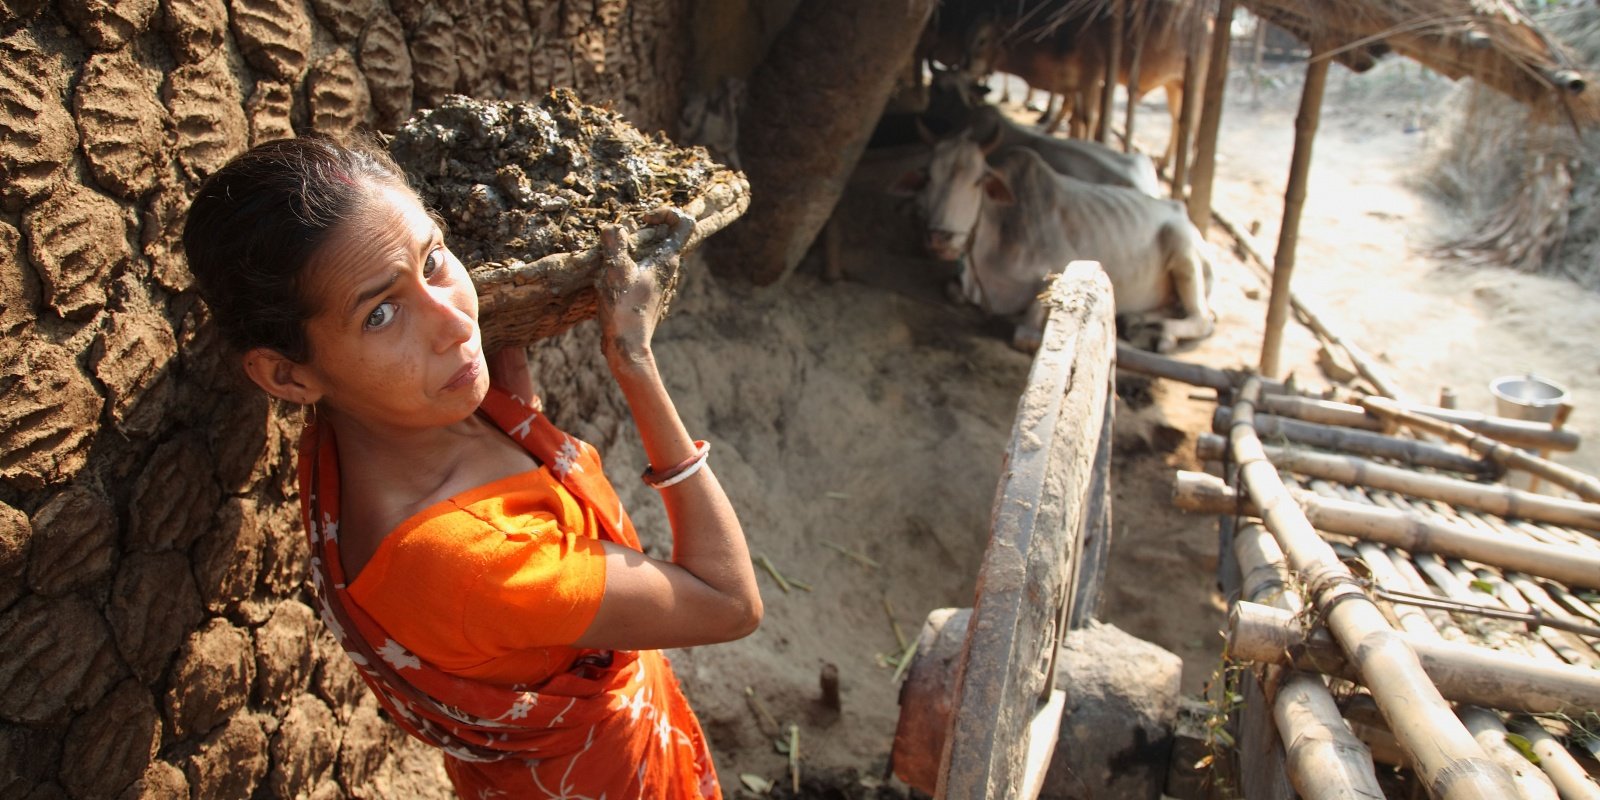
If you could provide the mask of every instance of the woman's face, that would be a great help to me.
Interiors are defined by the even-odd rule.
[[[370,182],[367,206],[336,230],[311,263],[307,286],[315,311],[307,326],[312,358],[304,367],[326,405],[365,424],[410,429],[436,427],[463,420],[477,408],[487,393],[489,378],[482,351],[476,291],[464,266],[445,248],[441,230],[410,190]]]

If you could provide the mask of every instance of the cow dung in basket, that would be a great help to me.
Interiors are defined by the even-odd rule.
[[[407,121],[388,141],[389,149],[428,206],[442,215],[450,247],[469,269],[480,295],[480,322],[486,347],[525,343],[557,334],[596,314],[595,276],[599,263],[599,230],[602,225],[633,220],[662,204],[678,207],[697,220],[684,252],[738,217],[749,204],[749,188],[744,176],[713,161],[703,148],[681,148],[658,134],[651,136],[638,131],[613,111],[581,103],[571,90],[555,89],[536,102],[481,101],[457,95]],[[665,230],[646,228],[635,235],[641,250],[665,236]],[[677,271],[659,276],[670,296],[677,283]]]

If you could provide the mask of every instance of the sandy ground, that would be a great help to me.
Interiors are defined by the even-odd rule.
[[[864,188],[851,193],[844,203],[846,282],[825,284],[810,264],[776,289],[744,290],[719,285],[694,269],[676,313],[658,334],[663,368],[691,427],[715,442],[714,463],[740,511],[754,552],[808,587],[785,592],[763,572],[767,619],[756,635],[737,643],[678,652],[673,658],[712,739],[725,789],[736,797],[741,774],[784,779],[787,761],[773,741],[793,723],[800,732],[807,796],[900,795],[904,786],[884,779],[897,711],[890,657],[936,607],[971,605],[999,464],[1030,360],[1005,346],[1009,325],[948,304],[941,290],[949,268],[919,258],[904,202]],[[1496,375],[1533,371],[1570,387],[1579,428],[1600,413],[1600,319],[1591,296],[1560,280],[1440,264],[1425,253],[1451,220],[1416,188],[1431,126],[1450,85],[1408,66],[1367,76],[1334,75],[1316,153],[1295,285],[1338,330],[1380,357],[1413,399],[1434,399],[1442,386],[1453,387],[1465,409],[1491,411],[1487,382]],[[1103,618],[1184,658],[1184,690],[1198,695],[1219,662],[1224,601],[1215,589],[1215,519],[1186,516],[1170,508],[1173,471],[1200,468],[1192,454],[1194,436],[1210,428],[1210,393],[1158,381],[1130,388],[1118,406],[1113,548]],[[1275,243],[1298,92],[1293,68],[1274,72],[1257,100],[1236,88],[1225,116],[1217,204],[1245,224],[1259,220],[1261,242]],[[1218,333],[1181,356],[1220,367],[1252,366],[1258,357],[1266,295],[1258,279],[1229,252],[1232,243],[1216,233]],[[1317,384],[1312,336],[1292,326],[1285,341],[1284,366]],[[1140,113],[1140,139],[1148,150],[1165,142],[1165,113],[1154,97]],[[843,688],[843,713],[826,712],[817,701],[823,665],[837,665]],[[665,529],[659,504],[636,489],[627,500],[645,531]],[[1600,463],[1592,449],[1560,459],[1593,472]],[[612,451],[618,475],[633,470],[626,441]],[[840,553],[835,545],[871,559],[874,567]]]

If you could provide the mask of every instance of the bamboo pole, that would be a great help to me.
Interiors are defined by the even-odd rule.
[[[1403,635],[1439,692],[1452,701],[1536,714],[1580,714],[1600,707],[1600,671],[1457,642],[1408,634]],[[1288,666],[1354,681],[1360,678],[1339,646],[1320,628],[1308,634],[1302,620],[1289,611],[1243,600],[1229,612],[1228,627],[1229,652],[1235,659]]]
[[[1172,132],[1172,142],[1168,145],[1172,155],[1173,169],[1171,185],[1173,198],[1183,203],[1186,196],[1189,168],[1190,144],[1196,119],[1202,80],[1203,57],[1206,44],[1205,15],[1202,4],[1197,3],[1189,5],[1189,39],[1185,52],[1184,80],[1178,129]]]
[[[1307,422],[1258,413],[1255,422],[1259,436],[1330,450],[1340,450],[1361,455],[1388,459],[1413,467],[1423,467],[1482,476],[1496,472],[1496,465],[1430,442],[1386,436],[1371,432]],[[1224,433],[1231,419],[1231,408],[1219,405],[1213,415],[1213,431]]]
[[[1265,43],[1267,24],[1265,20],[1258,15],[1253,35],[1252,60],[1250,75],[1252,86],[1252,102],[1259,107],[1260,101],[1261,74],[1264,59]]]
[[[1368,751],[1345,726],[1324,680],[1307,672],[1295,670],[1286,676],[1273,700],[1273,715],[1286,755],[1286,772],[1299,795],[1310,800],[1359,797],[1383,798]],[[1249,601],[1264,602],[1294,615],[1303,608],[1303,600],[1291,584],[1284,557],[1275,539],[1257,522],[1243,524],[1234,541],[1234,552],[1242,573],[1242,596]]]
[[[1465,413],[1430,406],[1393,404],[1386,407],[1419,415],[1433,420],[1458,424],[1470,431],[1516,447],[1576,450],[1582,441],[1574,430],[1556,430],[1542,423]],[[1398,421],[1368,411],[1364,406],[1306,397],[1295,397],[1270,394],[1262,400],[1262,408],[1270,413],[1324,424],[1337,425],[1372,431],[1391,432],[1400,426]],[[1382,398],[1365,398],[1379,405],[1387,402]]]
[[[1179,360],[1136,348],[1120,340],[1117,344],[1117,369],[1166,378],[1222,391],[1233,392],[1249,375],[1241,370],[1225,370]],[[1290,393],[1298,391],[1281,382],[1268,380],[1263,382],[1263,390],[1269,394]]]
[[[1227,82],[1232,37],[1231,32],[1235,9],[1235,0],[1220,0],[1213,33],[1203,101],[1197,135],[1197,148],[1188,202],[1189,217],[1203,235],[1207,232],[1212,216],[1211,207],[1219,133]]]
[[[1401,571],[1387,548],[1370,542],[1357,541],[1355,545],[1358,554],[1371,572],[1374,581],[1380,589],[1404,590],[1409,589],[1415,591],[1420,581],[1413,582],[1409,576]],[[1430,640],[1443,640],[1432,615],[1437,612],[1414,605],[1387,603],[1382,605],[1398,623],[1397,627],[1408,634]]]
[[[1366,746],[1373,756],[1374,763],[1403,768],[1408,766],[1404,753],[1395,737],[1386,727],[1347,720],[1352,733]]]
[[[1370,751],[1349,729],[1340,717],[1339,710],[1322,678],[1304,672],[1294,672],[1286,678],[1274,700],[1274,717],[1284,742],[1289,777],[1298,794],[1307,800],[1345,800],[1351,798],[1383,799],[1384,795],[1377,781]]]
[[[1102,145],[1108,141],[1114,105],[1114,96],[1119,80],[1122,56],[1121,49],[1124,36],[1124,23],[1126,6],[1129,0],[1112,0],[1110,5],[1111,29],[1107,49],[1105,65],[1105,77],[1099,104],[1096,127],[1093,132],[1094,139]]]
[[[1553,735],[1534,719],[1527,717],[1515,717],[1508,724],[1508,729],[1527,740],[1533,751],[1540,759],[1539,764],[1552,781],[1563,800],[1600,800],[1600,787],[1571,754]]]
[[[1388,425],[1380,418],[1366,413],[1360,406],[1306,397],[1268,395],[1261,400],[1260,408],[1271,414],[1320,424],[1340,426],[1373,432],[1392,433],[1396,426]]]
[[[1134,147],[1136,112],[1140,101],[1139,92],[1143,52],[1147,31],[1148,20],[1145,11],[1149,0],[1131,0],[1133,5],[1129,27],[1125,37],[1131,50],[1128,70],[1124,128],[1122,140],[1124,153],[1133,153]]]
[[[1547,775],[1507,742],[1505,725],[1498,714],[1476,706],[1464,705],[1457,709],[1458,716],[1491,758],[1507,771],[1518,790],[1518,796],[1527,800],[1559,800],[1555,787]]]
[[[1411,552],[1428,551],[1549,578],[1573,586],[1600,588],[1600,554],[1577,548],[1555,546],[1489,536],[1462,525],[1407,512],[1322,497],[1309,492],[1285,489],[1282,500],[1297,501],[1296,511],[1318,529],[1397,547]],[[1224,514],[1238,513],[1257,514],[1262,505],[1252,498],[1241,498],[1214,476],[1180,470],[1173,500],[1180,509],[1201,513]]]
[[[1576,714],[1600,708],[1600,670],[1455,642],[1402,633],[1439,692],[1452,701],[1536,714]],[[1233,658],[1317,672],[1357,683],[1360,677],[1338,644],[1320,628],[1307,634],[1305,624],[1294,613],[1260,603],[1237,602],[1227,617],[1227,642]]]
[[[1429,680],[1407,639],[1392,629],[1331,548],[1318,535],[1262,452],[1250,422],[1261,390],[1259,379],[1246,382],[1235,410],[1231,438],[1242,481],[1286,555],[1288,564],[1306,581],[1313,601],[1344,651],[1356,667],[1431,795],[1449,800],[1508,798],[1514,789],[1504,771],[1492,763],[1455,716],[1435,685]]]
[[[1280,469],[1335,482],[1359,485],[1470,508],[1505,517],[1515,517],[1600,531],[1600,504],[1580,502],[1526,492],[1500,484],[1482,484],[1390,466],[1352,456],[1318,453],[1301,449],[1267,445],[1265,449],[1270,460]],[[1205,434],[1198,438],[1197,453],[1203,459],[1220,460],[1227,444],[1220,436]]]
[[[1382,398],[1365,398],[1362,404],[1368,411],[1428,433],[1460,443],[1506,467],[1522,470],[1542,477],[1577,494],[1581,499],[1600,502],[1600,479],[1527,453],[1514,447],[1491,440],[1460,425],[1433,419],[1403,408]]]
[[[1397,401],[1394,405],[1401,409],[1442,421],[1458,424],[1472,431],[1506,443],[1527,447],[1568,451],[1577,450],[1582,442],[1578,431],[1550,423],[1493,416],[1480,413],[1407,402]]]
[[[1399,398],[1398,387],[1372,356],[1356,344],[1345,339],[1325,321],[1315,307],[1300,295],[1292,291],[1288,294],[1290,307],[1307,327],[1328,345],[1345,349],[1358,373],[1382,395]],[[1261,277],[1270,284],[1275,270],[1272,259],[1264,253],[1254,237],[1220,210],[1213,208],[1208,211],[1212,219],[1232,237],[1246,256],[1245,263],[1257,267]]]
[[[1478,604],[1488,599],[1515,614],[1531,615],[1534,632],[1544,648],[1567,662],[1600,669],[1600,659],[1589,642],[1574,633],[1592,634],[1597,628],[1592,621],[1579,617],[1554,600],[1544,589],[1522,573],[1507,571],[1502,578],[1490,584],[1497,590],[1491,594],[1467,587],[1480,577],[1458,561],[1445,561],[1436,554],[1417,554],[1413,559],[1449,597],[1457,601]],[[1373,499],[1378,505],[1411,512],[1425,506],[1436,506],[1428,511],[1493,536],[1531,542],[1539,541],[1524,533],[1505,529],[1498,530],[1483,520],[1468,521],[1452,507],[1434,501],[1424,504],[1396,496],[1377,495]],[[1497,617],[1499,612],[1478,612]]]
[[[1273,261],[1272,285],[1259,371],[1264,377],[1279,377],[1282,334],[1288,313],[1291,278],[1296,264],[1296,249],[1301,218],[1306,196],[1313,144],[1320,117],[1321,105],[1331,59],[1326,57],[1326,45],[1315,41],[1311,60],[1308,65],[1299,113],[1296,122],[1296,137],[1286,192],[1284,210],[1277,251]]]

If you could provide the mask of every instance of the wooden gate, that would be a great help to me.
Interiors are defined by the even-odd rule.
[[[1057,740],[1065,695],[1055,686],[1056,660],[1066,629],[1093,619],[1100,603],[1105,561],[1110,545],[1109,481],[1115,341],[1111,287],[1097,262],[1073,262],[1049,288],[1049,321],[1020,400],[992,513],[991,537],[979,572],[975,605],[971,610],[940,609],[930,614],[901,695],[901,711],[893,755],[896,774],[911,785],[942,798],[1035,798]]]

